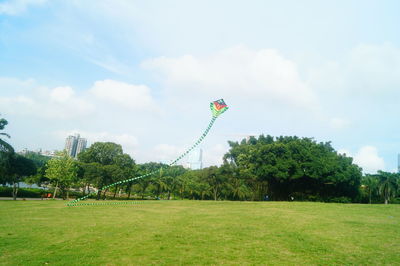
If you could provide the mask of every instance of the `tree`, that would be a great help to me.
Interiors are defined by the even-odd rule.
[[[243,200],[249,197],[250,193],[249,187],[246,183],[246,179],[240,176],[237,165],[236,167],[233,163],[226,162],[218,168],[218,174],[223,176],[225,181],[222,187],[222,193],[225,199],[234,200]]]
[[[23,154],[22,155],[22,156],[31,160],[32,160],[35,165],[37,169],[37,173],[35,175],[27,177],[25,180],[26,183],[31,184],[36,184],[40,186],[44,183],[48,183],[49,179],[45,177],[45,171],[47,167],[47,163],[51,158],[52,157],[45,156],[33,151],[29,151]]]
[[[372,197],[374,194],[378,194],[379,180],[377,176],[375,175],[371,175],[367,174],[363,179],[362,181],[363,185],[367,191],[368,195],[368,201],[370,205],[372,202]]]
[[[84,172],[86,168],[93,174],[94,167],[96,167],[96,177],[92,180],[99,190],[98,192],[97,199],[100,199],[101,189],[106,185],[132,177],[136,174],[137,170],[134,160],[127,154],[124,154],[121,145],[110,142],[96,142],[83,152],[81,152],[78,156],[79,161],[83,164],[93,164],[87,167],[83,166]],[[119,184],[112,188],[114,192],[114,199],[117,192],[121,187]],[[127,183],[129,195],[132,183]],[[108,188],[102,193],[104,193],[103,197],[105,198]]]
[[[83,188],[83,192],[84,194],[86,190],[89,192],[90,186],[91,184],[96,187],[99,188],[103,187],[108,182],[106,178],[107,176],[104,167],[100,164],[96,162],[92,162],[94,163],[80,163],[79,166],[82,170],[77,172],[81,175],[80,181]],[[97,199],[100,199],[101,194],[100,196],[101,191],[99,190],[98,192]]]
[[[45,172],[46,176],[55,187],[54,191],[53,198],[55,198],[57,193],[58,187],[61,191],[63,199],[68,198],[68,193],[71,186],[76,180],[77,176],[78,169],[76,161],[70,157],[64,152],[61,156],[52,158],[47,164],[47,168]]]
[[[22,156],[14,153],[8,154],[8,158],[6,159],[7,163],[3,171],[4,177],[3,182],[11,184],[13,188],[12,195],[14,200],[16,200],[17,195],[19,188],[19,182],[22,182],[25,177],[36,174],[36,167],[33,161]]]
[[[121,145],[115,143],[109,142],[96,142],[87,149],[79,154],[78,157],[79,161],[86,163],[91,163],[95,162],[104,165],[110,165],[115,164],[119,159],[119,157],[123,156],[123,151]]]
[[[10,137],[7,133],[1,132],[0,133],[0,183],[4,183],[3,184],[7,183],[7,176],[10,174],[6,172],[10,169],[10,160],[12,157],[14,153],[14,151],[13,147],[4,140],[1,138],[4,136],[8,138],[10,138]],[[0,131],[4,130],[5,127],[8,123],[8,121],[1,117],[0,122]]]
[[[314,198],[322,200],[327,200],[337,197],[347,197],[354,200],[358,196],[361,177],[361,170],[357,165],[353,164],[352,158],[337,154],[331,146],[329,142],[319,143],[309,138],[287,137],[279,137],[275,138],[261,135],[258,139],[252,137],[248,140],[243,140],[240,144],[237,142],[229,142],[231,148],[224,158],[226,163],[231,163],[238,167],[239,174],[248,180],[248,184],[253,188],[253,193],[258,194],[258,199],[262,199],[264,195],[268,194],[273,200],[288,200],[293,197],[301,199]]]
[[[161,167],[157,174],[153,175],[155,176],[151,178],[151,182],[154,187],[154,191],[157,199],[161,198],[160,197],[160,194],[167,188],[167,184],[165,182],[165,178],[164,174],[165,170],[162,168]]]
[[[139,168],[139,175],[145,174],[159,170],[164,167],[167,167],[167,165],[161,163],[149,162],[150,163],[145,163],[140,165]],[[141,198],[144,199],[146,191],[155,180],[154,178],[146,177],[148,178],[143,178],[138,180],[137,182],[137,186],[141,195]]]
[[[136,177],[138,174],[138,168],[133,159],[128,154],[124,154],[122,155],[117,157],[115,164],[119,167],[120,171],[119,176],[115,177],[119,180],[123,180]],[[117,191],[117,188],[121,190],[124,185],[125,187],[125,191],[128,192],[128,199],[129,199],[131,192],[133,183],[132,181],[118,187],[119,186],[115,187],[114,199]]]
[[[380,195],[382,195],[385,204],[388,204],[392,198],[394,198],[396,195],[399,174],[386,172],[382,171],[378,171],[377,175],[379,179],[379,191]]]
[[[14,151],[13,147],[1,138],[0,139],[0,152],[13,153]],[[4,130],[5,126],[9,123],[8,122],[6,119],[2,118],[0,120],[0,130]],[[1,132],[0,135],[0,137],[4,136],[8,138],[10,138],[10,137],[7,133]]]
[[[179,181],[178,176],[179,176],[185,173],[187,171],[181,166],[171,166],[167,168],[166,168],[164,172],[165,172],[165,176],[163,177],[163,181],[165,185],[165,189],[167,192],[167,199],[170,200],[171,198],[171,193],[175,194],[174,192],[176,191],[179,185]]]
[[[37,168],[45,166],[47,162],[51,159],[51,157],[42,155],[36,152],[30,151],[25,152],[27,153],[22,154],[22,156],[29,159],[33,161]]]
[[[212,167],[205,168],[202,170],[203,176],[203,180],[205,180],[209,185],[211,189],[213,197],[215,201],[217,200],[221,191],[222,186],[226,180],[225,176],[221,175],[218,170],[218,167],[214,166],[210,166]]]
[[[14,153],[13,147],[4,140],[0,138],[0,182],[12,184],[13,188],[12,196],[15,201],[16,199],[19,187],[19,183],[27,176],[32,175],[36,173],[36,167],[33,161],[24,157]],[[4,130],[5,127],[8,123],[8,121],[1,117],[0,122],[0,130]],[[10,136],[6,133],[0,131],[0,137],[5,136],[5,137],[10,138]]]

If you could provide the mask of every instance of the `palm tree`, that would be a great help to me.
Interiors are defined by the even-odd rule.
[[[4,140],[0,138],[0,152],[2,152],[13,153],[14,151],[13,147],[5,141]],[[3,118],[1,118],[0,121],[0,130],[4,130],[5,127],[8,123],[8,121]],[[0,132],[0,137],[3,136],[10,138],[10,136],[6,133],[2,132],[1,134]]]
[[[166,171],[161,168],[159,171],[159,175],[154,178],[153,178],[152,182],[156,189],[156,195],[159,200],[161,193],[165,191],[168,187],[166,182],[164,172]]]
[[[10,138],[10,137],[7,133],[1,132],[0,132],[0,183],[3,184],[8,183],[10,176],[11,165],[13,154],[14,156],[14,151],[13,147],[4,140],[1,137],[4,136]],[[0,131],[4,130],[5,126],[9,123],[5,119],[1,118],[0,121]]]
[[[378,170],[378,174],[380,179],[379,188],[379,192],[384,198],[384,204],[388,204],[390,200],[390,198],[395,197],[397,188],[397,174],[387,172],[379,171]]]
[[[165,188],[168,194],[166,199],[170,200],[171,198],[171,192],[175,198],[175,193],[179,185],[180,181],[178,177],[185,173],[187,171],[181,166],[171,166],[165,170],[164,182],[166,186],[166,188]]]
[[[241,200],[245,199],[248,193],[248,189],[243,179],[235,178],[237,177],[234,177],[230,178],[230,187],[231,193],[233,200]]]
[[[374,175],[366,175],[366,176],[363,181],[363,185],[368,189],[369,199],[369,204],[371,204],[372,200],[372,195],[373,193],[376,194],[378,188],[379,182],[378,178]]]

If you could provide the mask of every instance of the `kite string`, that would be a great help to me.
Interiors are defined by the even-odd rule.
[[[80,198],[71,201],[67,203],[67,206],[87,205],[89,204],[79,203],[78,205],[78,202],[84,200],[89,197],[93,195],[111,187],[114,186],[125,183],[144,178],[148,176],[152,175],[166,168],[167,167],[161,167],[161,168],[143,175],[137,177],[131,178],[124,180],[115,182],[111,184],[104,186],[100,189],[97,191],[92,192]],[[207,128],[195,143],[176,159],[169,164],[168,167],[169,167],[175,164],[184,157],[191,151],[199,145],[207,135],[212,127],[214,123],[217,118],[217,116],[213,116]],[[93,205],[95,204],[90,204]]]

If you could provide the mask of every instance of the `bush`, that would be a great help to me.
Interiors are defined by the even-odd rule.
[[[394,204],[400,204],[400,198],[396,198],[392,199],[393,200],[389,203]]]
[[[331,197],[333,198],[329,198],[325,201],[327,202],[334,203],[350,203],[353,201],[348,197]]]
[[[17,197],[20,198],[41,198],[42,194],[47,192],[46,190],[37,188],[19,188],[18,191]],[[12,197],[12,187],[0,187],[0,197]]]

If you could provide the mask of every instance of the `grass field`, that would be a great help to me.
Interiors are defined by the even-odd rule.
[[[368,205],[280,202],[223,202],[201,201],[148,201],[142,204],[66,207],[62,201],[0,201],[0,265],[127,265],[137,264],[141,265],[156,264],[166,265],[187,264],[234,264],[238,265],[261,264],[400,264],[400,205]]]

